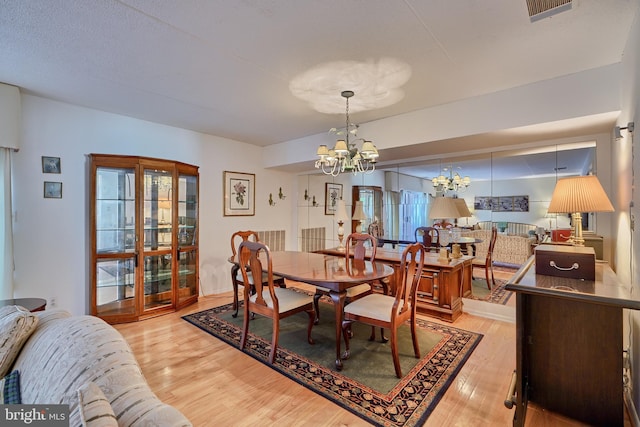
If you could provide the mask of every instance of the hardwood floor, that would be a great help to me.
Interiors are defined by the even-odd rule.
[[[365,426],[367,422],[221,341],[181,319],[183,315],[231,302],[233,297],[231,292],[221,295],[201,297],[198,303],[179,312],[134,323],[115,325],[130,344],[152,389],[160,399],[178,408],[197,426],[291,425],[300,426]],[[456,327],[485,334],[483,338],[427,421],[425,426],[510,426],[514,412],[503,405],[515,363],[515,328],[514,324],[464,314],[454,323]],[[578,426],[583,425],[530,406],[527,416],[527,426]]]

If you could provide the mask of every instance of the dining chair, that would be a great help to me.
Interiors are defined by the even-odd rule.
[[[358,265],[361,262],[363,267],[367,249],[367,242],[371,248],[370,261],[374,263],[377,249],[377,239],[369,234],[361,233],[352,233],[347,236],[345,247],[345,258],[347,267],[352,264]],[[371,284],[367,283],[363,283],[346,289],[346,298],[345,303],[355,300],[369,294],[373,291]],[[330,295],[330,290],[324,287],[316,286],[316,291],[314,297],[314,304],[316,316],[315,324],[319,324],[319,300],[322,295]],[[382,283],[384,294],[388,293],[388,284]],[[349,259],[353,257],[352,261]]]
[[[372,222],[368,227],[368,234],[376,238],[378,242],[376,246],[381,247],[384,245],[384,241],[383,241],[379,239],[380,235],[380,227],[378,223],[376,222]]]
[[[439,230],[434,227],[417,227],[415,230],[415,241],[423,244],[423,245],[427,251],[438,251],[440,243],[439,240]]]
[[[247,231],[240,231],[233,233],[231,237],[232,259],[235,262],[232,264],[231,273],[232,283],[234,295],[233,306],[234,312],[231,317],[237,317],[239,304],[238,291],[239,285],[243,285],[245,292],[255,292],[255,288],[253,282],[253,276],[248,273],[249,287],[246,286],[241,273],[238,255],[238,246],[241,242],[250,241],[259,242],[259,236],[257,232],[249,230]],[[279,276],[274,276],[274,283],[280,287],[286,287],[285,279]],[[262,274],[262,281],[266,282],[266,274]]]
[[[495,281],[493,269],[493,262],[492,258],[497,238],[497,227],[493,226],[491,230],[491,235],[487,252],[485,259],[478,259],[474,258],[472,262],[472,268],[478,267],[484,269],[488,289],[491,290],[493,285],[495,287]],[[491,275],[491,282],[488,280]]]
[[[346,348],[342,359],[348,359],[350,355],[350,349],[349,345],[351,326],[353,322],[361,322],[371,326],[371,332],[370,341],[375,340],[375,327],[390,329],[392,355],[396,376],[402,378],[398,349],[398,328],[409,320],[415,357],[420,359],[420,352],[416,329],[416,304],[417,292],[422,270],[424,265],[425,249],[421,243],[414,243],[406,248],[403,253],[400,266],[401,279],[396,285],[396,296],[391,296],[372,293],[346,305],[342,325],[343,334]],[[383,337],[382,342],[388,341]]]
[[[312,296],[287,288],[275,287],[274,280],[271,253],[268,247],[261,242],[244,241],[239,245],[240,264],[248,267],[240,269],[244,283],[249,283],[249,273],[254,277],[259,276],[266,270],[266,281],[257,281],[254,285],[256,292],[252,294],[248,292],[244,292],[244,311],[243,328],[240,343],[240,350],[244,349],[247,339],[250,313],[272,318],[272,339],[269,362],[274,364],[279,337],[279,323],[281,319],[303,312],[307,313],[309,318],[307,330],[307,340],[310,344],[314,344],[311,333],[315,318],[315,314]],[[263,262],[266,262],[266,269],[263,268]],[[261,260],[260,253],[264,254]]]

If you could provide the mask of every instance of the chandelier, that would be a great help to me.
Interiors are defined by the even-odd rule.
[[[359,138],[354,141],[362,140],[362,149],[359,151],[355,144],[349,141],[349,134],[357,135],[358,125],[351,124],[349,120],[349,98],[355,95],[353,91],[343,91],[340,95],[346,99],[346,115],[345,140],[341,139],[337,141],[334,148],[330,150],[326,145],[320,145],[317,151],[318,159],[315,164],[315,168],[321,169],[324,174],[336,176],[343,172],[348,171],[355,173],[372,173],[375,169],[375,164],[379,156],[377,149],[373,143],[362,138]],[[330,131],[336,131],[335,128]]]
[[[444,192],[449,191],[462,192],[471,184],[471,180],[469,176],[461,177],[457,172],[454,174],[452,166],[448,168],[444,168],[439,176],[432,179],[433,185],[437,192]],[[449,172],[449,177],[445,176],[445,172]]]

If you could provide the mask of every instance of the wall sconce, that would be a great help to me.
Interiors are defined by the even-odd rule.
[[[279,199],[283,200],[287,197],[283,194],[282,189],[280,186],[278,195]]]
[[[276,202],[273,200],[272,193],[270,193],[269,196],[269,200],[268,202],[270,206],[275,206]]]
[[[631,134],[634,130],[634,122],[629,122],[626,127],[622,127],[616,126],[614,129],[615,138],[618,139],[622,138],[621,131],[622,130],[628,130]]]

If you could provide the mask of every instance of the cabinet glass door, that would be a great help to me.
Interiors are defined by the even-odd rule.
[[[94,239],[96,247],[95,281],[96,285],[96,308],[98,316],[105,315],[134,314],[136,310],[135,303],[135,261],[136,251],[135,178],[135,168],[123,168],[97,167],[95,177],[95,234]]]
[[[178,306],[182,302],[191,298],[197,296],[197,285],[198,277],[196,268],[198,261],[197,239],[198,235],[197,231],[198,219],[197,215],[198,211],[198,180],[197,176],[184,174],[180,173],[178,181],[178,255],[179,259],[178,274]]]
[[[144,229],[143,252],[144,272],[143,287],[145,297],[143,307],[144,311],[172,305],[173,280],[172,265],[173,219],[173,175],[171,171],[154,169],[144,169],[144,183],[143,206]]]

